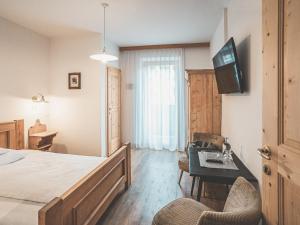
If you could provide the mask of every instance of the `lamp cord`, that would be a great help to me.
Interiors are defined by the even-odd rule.
[[[104,38],[103,36],[104,43],[103,46],[104,44],[103,51],[104,52],[106,52],[106,6],[102,6],[104,7]]]

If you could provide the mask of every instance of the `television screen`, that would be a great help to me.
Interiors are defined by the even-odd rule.
[[[231,38],[213,58],[213,63],[215,71],[215,75],[219,94],[239,93],[243,93],[243,81],[242,76],[239,65],[237,56],[235,44],[233,38]]]

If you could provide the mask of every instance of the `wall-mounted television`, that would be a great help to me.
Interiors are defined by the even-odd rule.
[[[243,93],[244,89],[243,79],[238,60],[235,43],[233,38],[230,38],[229,40],[213,58],[213,62],[215,73],[216,80],[219,94],[239,93]]]

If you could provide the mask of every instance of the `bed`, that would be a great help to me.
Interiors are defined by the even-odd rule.
[[[0,123],[0,148],[4,148],[6,156],[2,158],[2,163],[4,158],[15,159],[12,163],[2,164],[0,160],[0,224],[7,225],[95,225],[105,211],[117,195],[130,186],[131,180],[131,165],[130,144],[125,144],[111,156],[107,158],[69,155],[35,151],[37,150],[24,150],[24,124],[22,119],[5,123]],[[9,179],[17,175],[18,179]],[[15,150],[5,150],[6,149],[17,149]]]

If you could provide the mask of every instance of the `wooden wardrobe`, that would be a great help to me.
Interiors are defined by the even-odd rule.
[[[188,140],[191,141],[192,139],[192,134],[195,132],[202,132],[221,135],[221,119],[222,105],[221,103],[222,99],[220,94],[218,94],[217,86],[214,73],[214,70],[206,70],[186,70],[186,74],[188,97],[188,133],[189,137]]]

